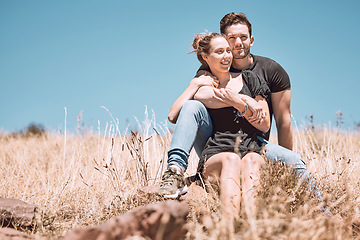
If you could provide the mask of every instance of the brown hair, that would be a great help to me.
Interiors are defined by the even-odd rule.
[[[236,13],[232,12],[227,14],[221,19],[220,24],[220,32],[225,35],[225,31],[227,27],[237,24],[243,24],[247,26],[248,27],[250,36],[252,36],[252,29],[251,24],[247,18],[245,14],[241,13]]]
[[[210,41],[216,37],[222,37],[222,35],[218,33],[203,33],[195,36],[192,46],[194,50],[191,52],[196,52],[198,60],[202,63],[202,64],[207,65],[206,61],[203,59],[201,53],[207,53],[208,55],[210,48]]]

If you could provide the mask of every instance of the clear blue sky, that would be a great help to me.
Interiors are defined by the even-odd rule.
[[[64,128],[64,107],[67,107],[67,127],[75,130],[77,122],[76,117],[82,111],[85,126],[92,125],[95,131],[99,120],[102,126],[111,120],[108,113],[101,106],[105,106],[119,122],[120,130],[124,130],[127,125],[136,126],[135,115],[141,122],[144,118],[145,106],[155,112],[156,122],[160,124],[167,122],[167,114],[173,102],[187,86],[199,66],[195,54],[188,54],[194,34],[206,31],[219,32],[219,20],[228,12],[244,12],[252,23],[255,40],[251,53],[272,58],[281,64],[290,76],[292,84],[292,113],[299,125],[303,124],[309,115],[314,113],[315,123],[335,122],[337,110],[343,111],[345,121],[350,127],[360,120],[360,113],[358,100],[360,85],[359,77],[360,1],[334,1],[330,0],[280,1],[259,0],[255,1],[222,1],[214,0],[170,1],[60,0],[56,1],[34,0],[0,0],[0,130],[9,132],[23,129],[31,122],[41,123],[51,130]]]

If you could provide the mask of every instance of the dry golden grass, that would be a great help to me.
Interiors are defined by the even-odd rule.
[[[57,239],[71,229],[78,227],[102,223],[135,207],[160,200],[144,190],[146,186],[152,186],[157,183],[165,167],[167,150],[170,144],[171,136],[168,129],[160,127],[150,122],[140,125],[139,133],[134,133],[128,137],[117,133],[116,126],[111,125],[103,134],[92,133],[82,136],[78,135],[48,134],[38,137],[28,137],[17,135],[1,135],[0,140],[0,174],[2,178],[0,196],[20,199],[39,207],[36,229],[32,232],[37,239]],[[206,193],[202,190],[188,197],[190,212],[187,225],[188,232],[185,239],[350,239],[357,238],[360,194],[359,178],[360,174],[360,161],[359,157],[360,141],[359,133],[343,133],[325,128],[316,132],[308,131],[295,133],[295,151],[300,153],[316,180],[332,215],[330,217],[320,211],[324,203],[318,202],[306,186],[298,184],[291,172],[278,165],[264,167],[258,199],[258,215],[255,220],[244,217],[236,219],[233,228],[223,221],[219,207],[218,195],[216,191]],[[196,172],[197,158],[193,152],[190,157],[189,176]],[[153,130],[154,125],[158,130]]]

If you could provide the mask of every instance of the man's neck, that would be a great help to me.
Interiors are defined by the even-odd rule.
[[[254,60],[253,56],[250,54],[244,58],[240,59],[233,59],[232,67],[236,69],[241,70],[247,69],[253,64]]]

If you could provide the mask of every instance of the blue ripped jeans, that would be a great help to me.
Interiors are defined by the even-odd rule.
[[[180,167],[184,171],[186,171],[188,164],[188,159],[192,148],[194,147],[197,154],[200,157],[202,151],[207,141],[213,132],[211,118],[205,106],[200,102],[196,100],[187,100],[184,104],[181,110],[176,123],[171,142],[170,148],[168,152],[168,166],[174,164]]]
[[[209,137],[212,135],[213,131],[211,119],[206,107],[200,102],[195,100],[186,101],[181,110],[174,130],[170,148],[168,152],[168,166],[174,164],[178,166],[183,170],[186,171],[188,164],[188,160],[192,147],[194,147],[197,154],[200,157],[202,151]],[[268,159],[274,162],[283,162],[287,166],[292,167],[302,179],[309,181],[311,188],[320,200],[322,199],[321,194],[317,188],[315,182],[307,168],[305,163],[299,154],[278,145],[270,142],[260,137],[257,138],[264,143],[266,150],[265,154]]]

